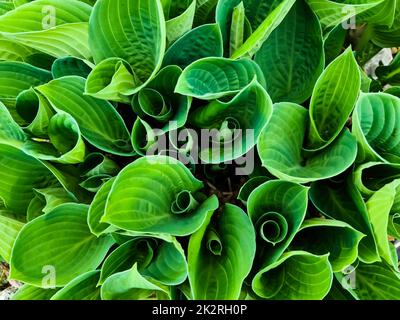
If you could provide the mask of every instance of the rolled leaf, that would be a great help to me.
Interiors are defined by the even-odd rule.
[[[0,179],[2,182],[0,185],[0,197],[4,202],[6,208],[18,214],[25,214],[30,202],[35,195],[34,189],[42,189],[53,185],[57,185],[57,181],[53,174],[40,162],[34,158],[15,148],[7,145],[0,144]]]
[[[265,168],[277,177],[295,182],[304,183],[329,178],[337,175],[343,172],[352,165],[356,158],[357,148],[355,138],[351,135],[347,129],[342,132],[335,141],[326,148],[310,155],[304,154],[302,148],[305,138],[307,119],[307,110],[299,105],[288,103],[279,103],[274,106],[274,110],[268,126],[266,126],[260,136],[257,147],[259,155]]]
[[[308,188],[302,186],[292,182],[273,180],[265,183],[254,190],[250,195],[247,202],[247,209],[252,222],[256,230],[257,238],[257,255],[256,260],[261,267],[270,265],[278,260],[278,259],[288,247],[302,224],[306,214],[307,204]]]
[[[54,61],[51,71],[54,78],[60,78],[66,76],[71,76],[73,75],[82,77],[86,79],[92,69],[92,65],[88,61],[72,57],[64,57],[66,58],[61,58]]]
[[[122,118],[110,103],[84,95],[85,79],[75,76],[69,76],[54,80],[45,85],[35,88],[48,99],[52,106],[57,111],[63,111],[69,114],[75,119],[78,124],[83,136],[93,145],[105,151],[121,155],[129,155],[133,153],[130,141],[130,136],[124,123]],[[69,97],[68,101],[65,97]]]
[[[203,129],[214,129],[219,130],[219,134],[211,138],[206,148],[199,150],[199,155],[202,160],[207,163],[219,163],[236,159],[250,151],[255,145],[262,130],[269,120],[272,113],[272,102],[269,96],[263,87],[255,80],[254,80],[234,97],[230,101],[224,102],[217,100],[213,101],[206,106],[198,109],[191,113],[189,121],[196,127]]]
[[[318,255],[329,254],[329,261],[332,267],[333,272],[339,272],[343,270],[348,266],[355,262],[358,256],[358,246],[364,235],[346,223],[336,220],[332,220],[317,218],[305,220],[291,245],[293,249],[306,251]],[[316,242],[314,239],[320,239]]]
[[[183,72],[178,81],[175,91],[181,94],[205,100],[211,100],[220,98],[227,95],[238,93],[252,81],[256,77],[260,84],[265,88],[265,80],[261,70],[257,64],[251,60],[247,59],[234,60],[214,57],[215,58],[206,58],[198,60],[187,67]]]
[[[27,210],[27,220],[30,221],[43,214],[50,212],[58,206],[65,203],[69,203],[76,202],[76,198],[75,198],[63,188],[59,187],[52,187],[54,188],[35,189],[35,197],[31,201]]]
[[[168,296],[168,291],[167,287],[160,284],[148,277],[142,276],[139,272],[136,264],[129,270],[117,273],[108,278],[101,288],[101,296],[102,300],[143,300],[148,298],[156,292],[160,291]]]
[[[101,223],[100,221],[105,212],[106,203],[111,189],[114,182],[116,178],[112,178],[105,183],[101,187],[96,194],[90,206],[88,214],[88,224],[90,229],[93,234],[97,236],[101,236],[101,234],[106,233],[115,229],[115,228],[110,227],[110,225],[106,223]]]
[[[331,287],[333,276],[332,270],[328,260],[328,255],[317,256],[303,251],[294,251],[286,253],[276,262],[259,271],[253,280],[252,287],[255,293],[264,299],[281,300],[316,300],[323,299],[328,293]]]
[[[128,96],[132,95],[136,91],[135,87],[141,83],[129,64],[125,60],[118,58],[108,58],[97,64],[88,76],[85,88],[85,93],[99,99],[110,100],[129,103],[130,99]]]
[[[9,109],[14,119],[19,123],[23,123],[22,119],[19,118],[15,111],[16,97],[23,91],[35,86],[46,83],[52,79],[51,73],[45,70],[37,68],[31,65],[19,62],[2,61],[0,64],[0,99]]]
[[[56,113],[51,106],[48,100],[42,95],[36,91],[32,88],[27,90],[23,91],[17,96],[16,103],[16,112],[26,124],[24,131],[34,137],[44,138],[48,138],[48,128],[50,120]]]
[[[131,269],[136,264],[140,274],[165,285],[178,285],[184,282],[187,277],[187,265],[185,256],[180,244],[173,238],[171,242],[150,238],[143,238],[139,237],[125,243],[116,249],[105,261],[101,270],[101,275],[99,283],[103,284],[108,278],[114,274]]]
[[[224,208],[221,215],[217,221],[212,220],[212,214],[208,215],[207,219],[203,225],[190,239],[188,251],[189,278],[192,289],[194,299],[206,300],[230,300],[239,298],[240,293],[243,281],[250,271],[255,252],[255,235],[249,218],[240,208],[228,203]]]
[[[386,185],[375,193],[366,203],[369,217],[372,225],[377,244],[379,254],[386,263],[392,266],[398,272],[398,258],[394,246],[388,239],[388,227],[390,220],[390,214],[396,195],[397,190],[400,184],[400,180],[394,180],[393,182]]]
[[[329,65],[322,74],[316,84],[312,96],[310,106],[310,118],[309,133],[307,143],[307,148],[312,149],[319,149],[325,147],[335,140],[342,130],[354,108],[360,91],[361,85],[360,73],[355,59],[352,52],[349,48]]]
[[[188,235],[198,230],[205,220],[208,212],[214,210],[218,207],[217,197],[212,197],[198,205],[195,209],[190,207],[190,203],[185,201],[185,213],[176,214],[172,211],[173,205],[183,190],[194,196],[203,186],[182,163],[172,158],[163,156],[152,156],[138,159],[120,172],[115,181],[107,201],[105,213],[100,222],[109,223],[117,227],[128,231],[154,233],[162,233],[179,236]]]
[[[166,45],[166,30],[163,9],[159,0],[144,1],[128,0],[98,0],[95,5],[90,19],[89,30],[89,43],[92,54],[93,52],[95,64],[97,64],[108,58],[119,58],[125,60],[131,67],[134,73],[140,81],[134,87],[131,94],[137,92],[142,88],[154,77],[161,65]]]

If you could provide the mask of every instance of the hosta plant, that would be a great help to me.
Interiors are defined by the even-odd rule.
[[[395,54],[400,46],[400,0],[146,0],[2,0],[0,6],[0,262],[9,269],[9,279],[23,284],[12,298],[16,300],[139,300],[144,299],[197,300],[400,299],[399,245],[400,234],[400,54],[395,55],[393,61],[367,74],[365,64],[384,48]]]

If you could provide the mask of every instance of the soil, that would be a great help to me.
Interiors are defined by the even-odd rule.
[[[9,272],[9,265],[3,262],[0,262],[0,300],[10,300],[11,296],[16,292],[21,285],[20,283],[13,281],[9,281],[7,280]]]

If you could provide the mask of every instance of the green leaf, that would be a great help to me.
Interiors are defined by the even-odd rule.
[[[267,83],[267,90],[274,102],[286,101],[289,102],[302,103],[310,97],[316,82],[324,67],[323,45],[321,28],[318,19],[303,1],[297,1],[280,25],[274,30],[268,39],[262,46],[255,56],[255,60],[259,65],[263,72]]]
[[[265,88],[265,80],[261,70],[257,64],[251,60],[247,59],[234,60],[216,57],[211,57],[198,60],[187,67],[183,72],[178,81],[175,91],[181,94],[205,100],[211,100],[220,98],[227,95],[238,93],[249,84],[256,77],[260,84]]]
[[[363,69],[363,68],[359,66],[359,70],[361,78],[361,91],[365,93],[367,93],[373,90],[373,86],[374,80],[369,77]]]
[[[252,34],[239,49],[235,51],[231,57],[232,59],[236,59],[242,57],[253,57],[255,53],[259,50],[264,42],[268,39],[271,34],[280,24],[286,16],[294,4],[296,0],[283,0],[265,19],[261,24]]]
[[[228,56],[229,52],[230,39],[232,23],[233,12],[235,7],[239,5],[243,1],[239,0],[219,0],[216,7],[215,14],[215,19],[221,31],[223,42],[224,56]]]
[[[126,167],[120,172],[115,181],[107,201],[105,213],[101,221],[108,223],[125,230],[137,232],[162,233],[179,236],[189,235],[199,229],[205,220],[207,213],[214,210],[218,207],[217,197],[212,197],[202,203],[197,202],[195,209],[191,205],[196,192],[200,190],[203,186],[181,162],[172,158],[163,156],[142,157]],[[183,210],[180,214],[174,209],[175,204]]]
[[[108,224],[99,222],[104,214],[107,201],[110,191],[115,180],[115,178],[109,180],[105,183],[101,187],[96,194],[90,206],[88,214],[88,224],[91,231],[94,235],[99,236],[110,231],[114,229]]]
[[[35,189],[35,196],[30,203],[27,212],[27,220],[30,221],[43,214],[49,213],[58,206],[62,204],[67,203],[76,202],[75,198],[63,188],[56,188],[52,188],[40,189]]]
[[[380,256],[398,272],[398,262],[397,255],[393,255],[394,246],[388,241],[388,235],[389,215],[396,196],[396,191],[400,184],[400,180],[394,180],[393,182],[386,185],[373,194],[371,198],[366,202],[369,217],[372,226]]]
[[[6,208],[18,214],[25,214],[30,202],[35,195],[34,189],[42,189],[57,184],[57,180],[49,170],[40,162],[32,157],[27,155],[21,151],[10,146],[0,144],[0,179],[2,182],[0,185],[0,197],[4,202]]]
[[[181,284],[187,279],[187,265],[185,255],[181,246],[175,239],[171,239],[171,242],[152,238],[144,238],[140,237],[132,240],[128,241],[116,249],[105,261],[101,270],[101,275],[99,284],[103,284],[113,274],[131,269],[133,265],[137,265],[138,270],[141,275],[153,279],[162,284],[172,286]]]
[[[2,102],[0,102],[0,141],[1,143],[16,147],[20,147],[25,141],[27,139],[25,133],[13,119],[7,108],[6,108]]]
[[[333,27],[343,22],[347,21],[354,16],[365,12],[369,10],[373,10],[375,14],[379,12],[375,9],[382,5],[386,1],[380,0],[354,0],[342,1],[320,0],[306,0],[309,5],[314,12],[319,16],[321,24],[326,28]]]
[[[15,8],[13,3],[11,2],[5,1],[1,1],[0,4],[0,15],[2,15],[8,12],[9,11],[13,10]]]
[[[132,106],[133,110],[140,118],[153,124],[152,129],[157,129],[160,131],[153,134],[160,134],[172,131],[182,127],[186,124],[192,100],[190,97],[185,96],[175,93],[175,87],[183,71],[177,66],[170,65],[164,68],[150,81],[148,85],[135,96],[132,100]],[[136,138],[132,134],[132,141]]]
[[[186,124],[190,107],[192,102],[192,98],[175,93],[174,90],[179,77],[183,71],[177,66],[170,65],[162,69],[148,85],[148,86],[133,97],[131,105],[133,110],[138,116],[134,123],[131,136],[133,148],[139,155],[154,154],[165,151],[168,138],[166,134],[181,128]]]
[[[335,220],[345,222],[357,230],[366,235],[359,243],[358,247],[359,259],[366,263],[372,263],[380,260],[375,239],[375,237],[369,217],[366,205],[361,195],[349,177],[345,181],[339,180],[338,182],[332,181],[319,181],[312,184],[310,191],[310,199],[315,207],[326,216]]]
[[[20,6],[4,15],[0,16],[0,32],[15,33],[40,31],[54,27],[73,23],[88,22],[92,7],[80,1],[72,0],[65,1],[61,0],[36,0]]]
[[[56,113],[52,108],[50,104],[46,98],[35,90],[31,88],[30,89],[23,91],[17,96],[15,108],[18,115],[24,121],[26,125],[24,129],[25,132],[34,137],[48,139],[48,128],[50,120]]]
[[[0,60],[15,61],[26,62],[35,54],[35,50],[33,50],[33,49],[23,45],[7,39],[7,38],[0,33],[0,49],[1,47],[0,56]]]
[[[333,177],[343,172],[352,165],[356,157],[357,149],[355,138],[349,133],[347,129],[342,132],[334,142],[322,150],[308,155],[303,153],[302,148],[305,138],[308,113],[306,109],[296,104],[288,103],[279,103],[274,106],[274,110],[269,125],[266,126],[260,136],[257,147],[259,155],[265,168],[277,177],[295,182],[305,183]]]
[[[180,14],[180,15],[166,21],[166,34],[168,42],[171,43],[178,39],[184,34],[192,29],[196,8],[197,0],[192,0],[191,3],[187,7],[185,11]]]
[[[60,78],[66,76],[71,76],[73,75],[82,77],[87,78],[92,69],[91,63],[85,60],[80,59],[72,57],[66,57],[64,58],[60,58],[54,61],[51,71],[53,76],[55,79]]]
[[[96,269],[103,259],[113,242],[112,238],[108,236],[98,239],[91,234],[86,222],[88,206],[79,204],[64,204],[45,215],[41,216],[24,226],[17,238],[12,252],[10,278],[22,281],[26,283],[42,287],[53,285],[57,287],[63,286],[81,274]]]
[[[390,26],[384,25],[386,26],[374,25],[372,27],[372,34],[371,39],[374,44],[379,46],[383,48],[397,47],[400,43],[400,2],[396,1],[396,5],[394,19],[393,24]]]
[[[141,82],[128,63],[124,60],[117,58],[108,58],[97,64],[87,78],[85,89],[85,93],[96,98],[128,103],[130,102],[130,98],[128,97],[136,92],[136,86]]]
[[[383,263],[367,264],[360,263],[355,271],[356,288],[354,290],[359,297],[364,300],[399,300],[400,294],[400,275],[392,270],[389,266]]]
[[[395,180],[400,178],[400,164],[393,164],[378,162],[368,162],[357,167],[354,171],[353,175],[354,183],[365,198],[369,198],[377,191]]]
[[[163,12],[161,4],[159,0],[146,1],[127,0],[98,0],[95,5],[90,19],[89,30],[89,43],[91,51],[97,64],[108,58],[119,58],[125,60],[131,67],[134,73],[140,81],[140,84],[137,83],[133,89],[131,94],[137,92],[142,88],[154,77],[161,65],[166,45],[166,30]]]
[[[276,262],[278,259],[288,247],[302,224],[306,214],[307,206],[308,188],[295,183],[285,181],[273,180],[265,183],[256,188],[250,195],[247,202],[247,209],[252,222],[256,230],[257,238],[257,253],[256,260],[261,268]]]
[[[23,123],[22,119],[16,114],[15,107],[17,96],[23,91],[35,86],[46,83],[52,79],[51,73],[45,70],[37,68],[31,65],[20,62],[0,61],[0,100],[8,107],[13,118],[19,123]]]
[[[52,295],[51,300],[100,300],[100,287],[96,287],[99,279],[100,273],[99,269],[82,274],[70,282],[53,296]]]
[[[15,240],[18,235],[19,231],[21,230],[24,225],[25,224],[6,215],[3,216],[4,210],[0,210],[0,255],[5,261],[10,262],[11,253]]]
[[[250,271],[255,252],[255,235],[249,218],[240,208],[228,203],[223,209],[221,215],[216,219],[212,219],[213,215],[209,214],[204,224],[196,233],[191,236],[189,244],[188,253],[189,277],[194,299],[207,300],[227,300],[238,299],[240,294],[241,288],[244,280]]]
[[[390,27],[394,24],[395,14],[397,4],[397,0],[387,0],[373,8],[366,11],[358,15],[358,20],[363,22],[367,22],[372,25],[385,26]],[[358,4],[362,4],[368,2],[372,2],[374,1],[356,0],[348,0],[349,3]]]
[[[139,272],[136,264],[129,270],[114,274],[107,279],[101,288],[101,296],[102,300],[142,300],[148,298],[156,292],[160,291],[168,296],[168,293],[167,287],[160,285],[155,281],[148,277],[142,276]]]
[[[86,154],[86,148],[77,123],[73,117],[66,113],[60,111],[50,119],[47,133],[50,140],[46,140],[31,138],[22,145],[22,150],[26,153],[38,159],[51,161],[68,164],[74,164],[83,162]]]
[[[5,106],[0,101],[0,112],[1,118],[0,123],[0,127],[4,129],[0,136],[0,141],[5,144],[15,147],[38,159],[45,160],[50,160],[61,163],[82,163],[85,156],[86,148],[81,136],[79,128],[75,120],[69,115],[65,113],[59,113],[53,116],[48,123],[47,134],[49,139],[42,139],[28,136],[23,131],[14,121]]]
[[[79,168],[82,177],[90,177],[102,175],[108,175],[113,176],[117,175],[120,170],[120,168],[116,162],[112,160],[108,157],[101,153],[95,152],[89,154],[85,159],[84,163],[81,164]]]
[[[343,24],[339,24],[334,27],[325,35],[324,40],[324,45],[325,61],[326,65],[330,64],[336,57],[340,55],[345,44],[346,37],[347,33],[347,29],[343,28]]]
[[[144,120],[138,117],[134,123],[131,136],[133,148],[135,152],[142,156],[144,156],[151,152],[151,147],[155,145],[157,148],[157,134],[149,124]]]
[[[13,33],[1,33],[5,38],[10,40],[32,48],[33,49],[57,58],[62,58],[66,56],[72,56],[88,60],[93,59],[89,47],[89,36],[88,32],[89,26],[88,22],[79,22],[77,23],[71,23],[40,31]]]
[[[400,215],[399,213],[395,213],[395,214],[390,215],[389,219],[388,232],[389,235],[397,239],[400,239]],[[393,210],[393,207],[392,208]]]
[[[220,130],[216,136],[211,138],[211,146],[209,142],[207,147],[199,150],[199,157],[206,163],[219,163],[236,159],[250,151],[255,145],[262,130],[269,120],[272,113],[272,101],[263,87],[255,79],[234,97],[230,101],[224,102],[217,100],[211,102],[206,106],[198,109],[191,113],[189,121],[193,126],[203,129],[215,129]]]
[[[93,145],[104,151],[120,155],[131,155],[133,151],[130,142],[130,136],[124,123],[122,118],[109,102],[93,98],[84,94],[85,79],[75,76],[69,76],[54,80],[45,85],[35,88],[48,99],[52,106],[57,111],[63,111],[71,115],[77,122],[84,138],[88,140]]]
[[[11,298],[11,300],[50,300],[50,298],[59,290],[57,289],[45,289],[26,284],[19,288],[18,290]]]
[[[283,300],[316,300],[323,299],[328,293],[332,284],[333,276],[332,270],[328,260],[328,255],[319,256],[302,251],[291,251],[283,254],[279,260],[263,269],[258,272],[252,282],[252,287],[255,293],[264,299]]]
[[[238,195],[238,200],[239,200],[245,205],[247,205],[247,202],[250,195],[255,189],[264,183],[270,180],[268,177],[261,176],[257,176],[248,180],[241,188]]]
[[[336,278],[338,277],[334,277],[333,280],[331,289],[329,293],[324,299],[325,300],[359,300],[357,296],[354,293],[350,292],[344,288],[342,283]]]
[[[364,235],[346,223],[338,220],[331,220],[320,218],[313,218],[304,221],[291,246],[292,249],[306,251],[318,255],[329,254],[329,261],[331,264],[333,272],[340,272],[353,263],[358,258],[358,247],[360,242]],[[318,242],[314,240],[318,238]]]
[[[245,9],[242,1],[237,6],[233,8],[231,32],[229,48],[230,55],[231,55],[238,49],[243,45],[244,39],[245,16]]]
[[[372,161],[397,162],[400,158],[400,135],[399,131],[400,121],[398,121],[400,112],[400,98],[384,93],[370,93],[366,94],[362,94],[358,101],[353,117],[353,132],[357,139],[358,145],[358,149],[357,162],[363,162]]]
[[[281,4],[281,0],[260,1],[256,0],[243,0],[245,7],[246,11],[246,15],[248,18],[250,23],[253,30],[257,29],[263,22],[268,15],[277,7]]]
[[[111,176],[104,174],[105,175],[101,175],[90,177],[83,181],[79,184],[80,186],[88,191],[93,193],[97,193],[103,184],[107,182],[111,177]]]
[[[163,66],[172,65],[177,65],[183,69],[192,63],[203,58],[212,57],[222,57],[223,53],[222,36],[218,25],[214,23],[215,24],[210,24],[202,25],[188,32],[171,45],[166,52],[163,61]]]
[[[90,203],[91,195],[84,189],[80,185],[80,174],[79,169],[71,165],[66,165],[48,162],[49,161],[40,161],[56,178],[65,190],[78,201],[80,201],[83,203]]]
[[[320,149],[328,145],[335,140],[342,130],[352,112],[358,97],[361,86],[360,72],[352,51],[349,47],[345,52],[336,59],[327,67],[318,80],[314,89],[310,105],[310,122],[307,148],[314,149]]]
[[[389,84],[393,86],[397,86],[400,85],[400,76],[399,78],[400,70],[400,55],[396,55],[392,62],[388,65],[387,66],[381,65],[383,66],[378,66],[375,72],[375,73],[379,80],[380,81],[385,84]]]

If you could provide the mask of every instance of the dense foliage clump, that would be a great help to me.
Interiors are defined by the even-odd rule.
[[[372,75],[366,72],[365,64],[384,48],[395,55],[400,44],[400,0],[46,0],[4,0],[0,2],[0,263],[9,267],[8,279],[23,283],[13,299],[400,299],[400,277],[396,247],[400,238],[400,92],[400,54],[388,65],[380,65]]]

